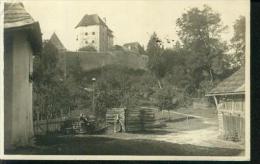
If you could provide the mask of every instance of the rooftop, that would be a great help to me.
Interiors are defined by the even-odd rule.
[[[42,36],[39,23],[35,21],[34,20],[28,12],[24,9],[24,5],[21,3],[9,3],[5,2],[4,5],[4,32],[9,32],[13,31],[22,30],[20,29],[26,30],[30,32],[29,39],[31,42],[33,48],[36,52],[40,51],[42,43]]]
[[[96,14],[88,15],[87,13],[81,20],[75,28],[82,26],[86,26],[97,25],[102,25],[107,27],[108,29],[108,32],[109,30],[112,34],[112,30],[110,29],[108,27],[104,21]]]
[[[221,82],[206,95],[206,96],[223,95],[240,94],[244,94],[245,92],[245,68],[243,67],[236,72],[232,74],[232,75]]]

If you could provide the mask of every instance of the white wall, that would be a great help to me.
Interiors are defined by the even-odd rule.
[[[99,25],[91,25],[93,26],[79,27],[76,30],[76,38],[79,40],[76,40],[78,47],[78,49],[88,45],[93,46],[99,51],[100,49],[100,40],[99,42],[100,29]],[[95,33],[94,35],[92,34],[93,32]],[[94,41],[94,43],[91,42]],[[87,32],[87,36],[86,34]]]
[[[11,49],[12,51],[5,55],[5,75],[9,75],[5,77],[5,102],[5,118],[5,146],[16,145],[22,146],[26,145],[31,144],[33,133],[32,105],[32,83],[29,82],[29,72],[32,72],[32,51],[31,46],[27,38],[26,33],[22,32],[13,32],[13,45]]]

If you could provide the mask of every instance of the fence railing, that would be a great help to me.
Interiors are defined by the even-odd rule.
[[[34,121],[34,134],[37,135],[44,135],[48,133],[59,132],[61,129],[61,127],[64,121],[62,118],[55,118],[57,119],[43,120]]]

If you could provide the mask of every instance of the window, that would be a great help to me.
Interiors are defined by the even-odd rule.
[[[92,39],[92,43],[95,43],[94,39],[93,41]]]
[[[88,35],[88,32],[86,32],[85,35]]]
[[[92,32],[92,35],[95,35],[95,32]]]
[[[85,43],[88,44],[88,41],[86,39]]]

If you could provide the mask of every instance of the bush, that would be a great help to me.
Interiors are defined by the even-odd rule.
[[[168,86],[163,87],[165,88],[159,89],[157,90],[155,94],[156,103],[160,110],[171,110],[176,109],[177,105],[178,107],[179,99],[180,95],[179,94],[175,88]]]
[[[80,48],[79,51],[85,51],[96,52],[97,51],[95,47],[91,46],[87,46]]]

